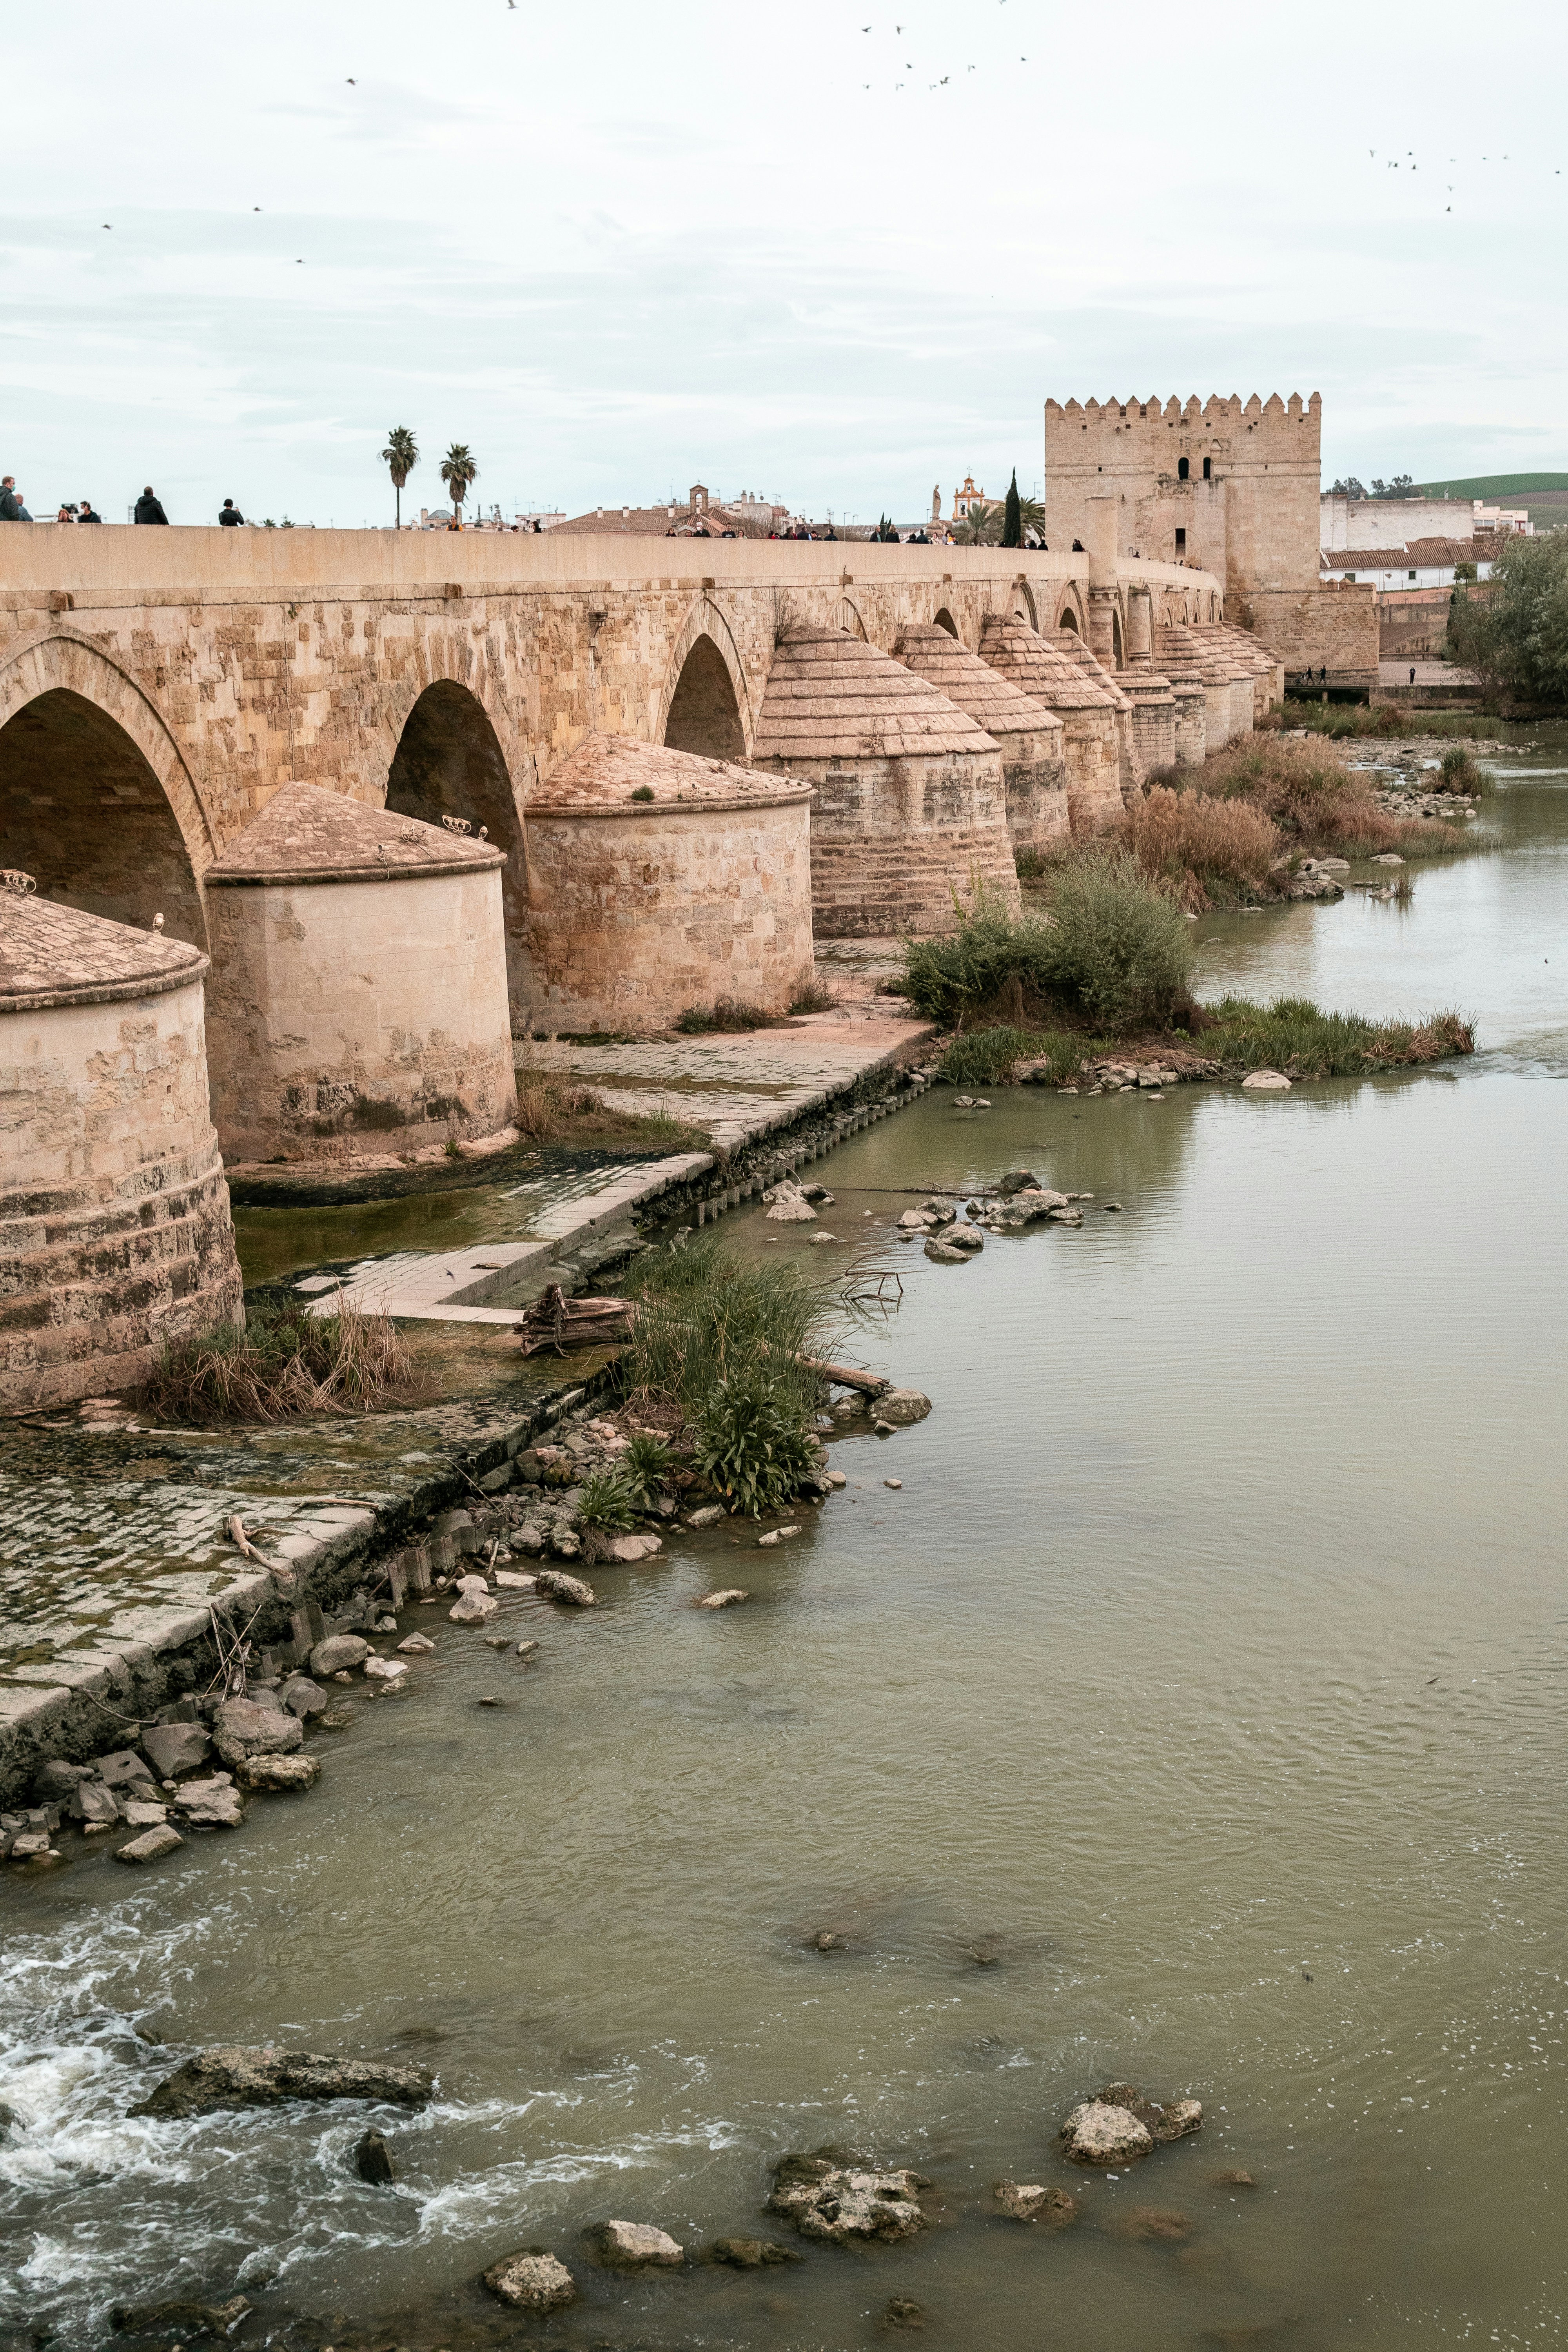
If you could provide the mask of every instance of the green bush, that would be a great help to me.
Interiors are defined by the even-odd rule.
[[[952,932],[941,938],[909,940],[905,947],[905,987],[917,1010],[928,1019],[948,1022],[993,1004],[1006,1008],[1015,1025],[1019,1016],[1071,1011],[1109,1033],[1163,1024],[1188,1005],[1192,948],[1187,923],[1168,895],[1144,881],[1131,853],[1121,847],[1096,843],[1054,863],[1046,878],[1047,914],[1015,919],[984,897]]]
[[[1215,1025],[1205,1028],[1201,1049],[1219,1062],[1256,1068],[1275,1068],[1289,1076],[1308,1077],[1354,1076],[1474,1052],[1473,1026],[1454,1011],[1432,1015],[1421,1023],[1373,1022],[1355,1013],[1327,1013],[1309,1000],[1282,997],[1265,1006],[1233,996],[1207,1008]]]
[[[772,1380],[752,1370],[720,1383],[706,1400],[696,1423],[693,1464],[725,1498],[731,1512],[753,1517],[780,1507],[816,1466],[816,1446],[801,1422],[794,1398],[777,1390]]]
[[[640,1508],[648,1508],[658,1491],[667,1485],[675,1465],[671,1450],[660,1438],[640,1435],[632,1439],[620,1465]]]
[[[823,1295],[789,1265],[748,1264],[710,1238],[647,1253],[637,1262],[625,1287],[639,1304],[630,1340],[620,1357],[619,1373],[628,1391],[667,1401],[694,1423],[718,1386],[764,1368],[776,1395],[787,1403],[802,1428],[809,1427],[819,1394],[818,1378],[795,1360],[827,1351],[827,1317]]]
[[[1490,795],[1495,791],[1495,780],[1489,772],[1482,769],[1467,748],[1455,745],[1444,752],[1440,763],[1440,789],[1444,792],[1474,798]]]
[[[581,1487],[580,1516],[584,1525],[598,1528],[623,1532],[632,1528],[639,1499],[625,1469],[618,1466],[586,1475]]]
[[[1038,1051],[1040,1043],[1033,1034],[1009,1025],[991,1027],[959,1035],[949,1045],[939,1066],[940,1075],[956,1085],[991,1085],[1000,1082],[1016,1061]]]

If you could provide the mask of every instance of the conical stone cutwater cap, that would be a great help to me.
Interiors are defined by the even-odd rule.
[[[1115,708],[1111,697],[1094,680],[1064,657],[1055,644],[1017,619],[992,614],[983,624],[981,656],[1029,698],[1057,710]]]
[[[1105,667],[1088,643],[1075,631],[1063,628],[1050,633],[1050,640],[1068,661],[1085,677],[1103,688],[1115,708],[1128,709],[1127,698],[1114,675]]]
[[[36,1010],[52,1004],[91,1003],[166,992],[200,978],[208,969],[207,956],[190,944],[82,911],[15,887],[0,887],[0,1013]]]
[[[998,747],[989,734],[921,676],[847,632],[831,628],[796,627],[781,636],[766,686],[752,755],[758,765],[994,753]]]
[[[934,625],[920,624],[905,626],[894,648],[895,658],[924,678],[1005,749],[1007,736],[1027,732],[1060,736],[1063,723],[1056,713],[1024,692],[996,668],[969,650],[945,629]]]
[[[505,853],[490,842],[387,810],[371,808],[343,793],[298,781],[279,788],[249,828],[231,841],[205,876],[206,884],[278,883],[381,878],[460,872],[505,863]]]
[[[607,733],[591,732],[552,769],[527,803],[529,813],[614,813],[632,818],[671,806],[730,807],[769,806],[812,796],[814,787],[721,760]]]

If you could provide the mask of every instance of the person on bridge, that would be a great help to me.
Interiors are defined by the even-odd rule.
[[[92,507],[90,500],[85,498],[80,500],[77,519],[79,523],[101,523],[102,518]]]
[[[150,484],[134,504],[134,521],[138,524],[150,524],[167,525],[168,520],[162,504]]]
[[[1411,667],[1409,670],[1409,684],[1413,687],[1416,681],[1416,672],[1415,667]]]
[[[245,519],[232,499],[226,499],[218,518],[220,525],[230,527],[237,527],[244,524]]]
[[[14,477],[6,473],[0,480],[0,520],[14,521],[31,520],[20,495],[16,488]]]

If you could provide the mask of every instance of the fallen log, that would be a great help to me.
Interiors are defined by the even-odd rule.
[[[637,1302],[613,1298],[567,1299],[560,1285],[551,1285],[525,1313],[517,1329],[523,1356],[552,1347],[561,1353],[593,1346],[624,1344],[630,1337]]]

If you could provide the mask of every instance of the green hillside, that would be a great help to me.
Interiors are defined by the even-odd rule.
[[[1568,490],[1568,472],[1530,472],[1451,479],[1417,485],[1416,496],[1516,500],[1527,493]]]

